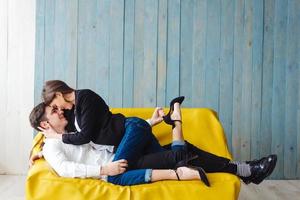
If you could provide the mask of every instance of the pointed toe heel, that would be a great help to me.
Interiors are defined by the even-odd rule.
[[[180,120],[173,120],[171,119],[171,115],[174,110],[174,104],[177,103],[182,104],[182,101],[183,103],[185,97],[184,96],[180,96],[178,97],[173,99],[170,103],[170,108],[168,114],[163,117],[164,122],[170,125],[172,125],[172,130],[175,126],[175,121],[178,121],[182,123],[182,121]]]

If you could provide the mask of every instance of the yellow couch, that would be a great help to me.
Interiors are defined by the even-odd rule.
[[[236,176],[224,173],[209,173],[208,178],[212,187],[206,187],[201,181],[163,181],[147,184],[132,186],[120,186],[94,179],[67,178],[59,177],[47,163],[44,159],[38,159],[28,172],[26,183],[26,200],[94,200],[98,199],[113,200],[119,199],[124,200],[171,199],[220,199],[224,200],[231,199],[238,199],[240,188],[240,181]],[[183,128],[185,139],[202,149],[227,158],[232,158],[228,150],[225,135],[222,127],[215,112],[209,109],[203,108],[182,108],[183,122]],[[116,108],[111,110],[114,113],[120,112],[127,116],[137,116],[146,119],[151,117],[154,108]],[[162,145],[166,144],[171,142],[171,127],[162,122],[161,124],[153,128],[153,132],[159,140]],[[33,153],[38,152],[41,144],[43,137],[40,133],[35,136],[33,143]]]

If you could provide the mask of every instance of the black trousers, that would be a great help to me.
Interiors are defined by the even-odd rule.
[[[218,172],[224,172],[228,173],[235,174],[237,169],[235,164],[231,164],[229,159],[215,155],[211,153],[202,150],[198,148],[192,144],[186,141],[186,150],[178,150],[174,151],[170,149],[171,144],[164,146],[165,151],[154,153],[148,154],[141,157],[135,162],[129,165],[129,169],[143,169],[147,168],[154,169],[174,169],[177,163],[182,160],[186,159],[190,155],[196,155],[199,157],[191,162],[192,165],[202,167],[205,171],[209,173]]]

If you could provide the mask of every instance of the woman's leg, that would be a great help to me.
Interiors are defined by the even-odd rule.
[[[163,180],[178,180],[178,178],[181,180],[199,180],[200,178],[198,171],[195,170],[187,167],[180,167],[176,170],[177,171],[168,169],[164,170],[154,170],[152,171],[151,182],[153,182]]]
[[[178,178],[181,180],[195,180],[200,179],[199,174],[196,170],[185,167],[181,167],[176,170],[164,169],[148,169],[132,170],[116,176],[112,176],[108,177],[108,182],[119,185],[133,185],[142,184],[159,181],[162,180],[178,180]]]
[[[182,120],[181,112],[180,108],[180,104],[179,103],[175,103],[174,105],[174,109],[171,115],[171,119],[174,120],[179,120],[179,121],[175,121],[175,126],[172,131],[172,139],[173,143],[175,141],[184,141],[183,131],[182,130],[182,126],[180,120],[181,122]]]

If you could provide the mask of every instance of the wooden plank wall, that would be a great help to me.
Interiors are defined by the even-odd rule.
[[[0,125],[1,129],[0,134],[0,174],[26,174],[28,169],[28,159],[31,146],[33,132],[28,120],[29,114],[33,107],[34,103],[34,70],[35,48],[35,25],[36,13],[35,15],[36,5],[35,0],[22,1],[14,0],[0,0]]]
[[[62,79],[74,87],[93,89],[105,99],[111,107],[145,107],[166,106],[173,97],[180,95],[186,96],[183,107],[209,107],[217,111],[225,130],[230,148],[236,160],[248,160],[274,153],[278,154],[278,165],[272,177],[292,179],[300,177],[300,72],[299,68],[300,56],[300,1],[296,0],[136,0],[80,0],[76,1],[58,0],[38,0],[37,4],[35,98],[37,103],[40,99],[41,88],[44,81],[50,79]]]

